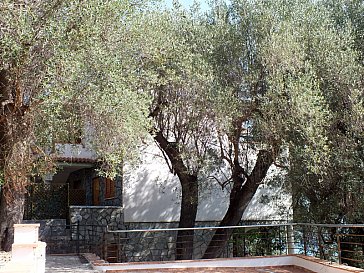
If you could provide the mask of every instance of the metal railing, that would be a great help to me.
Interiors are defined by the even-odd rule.
[[[290,248],[293,254],[293,246],[289,247],[290,243],[288,238],[290,230],[290,225],[282,224],[274,224],[270,225],[253,225],[222,227],[173,228],[165,229],[114,230],[108,230],[107,232],[112,235],[113,243],[117,245],[117,249],[118,255],[117,259],[119,262],[142,261],[156,261],[175,260],[178,248],[176,243],[177,237],[179,231],[194,231],[193,242],[192,248],[188,249],[183,249],[183,251],[192,253],[192,259],[201,259],[206,252],[216,230],[229,230],[230,235],[223,248],[221,257],[261,256],[268,255],[280,255],[288,253]],[[190,240],[190,235],[182,235],[180,241],[184,242]],[[215,237],[215,242],[221,240]]]
[[[318,257],[322,259],[354,266],[364,268],[364,225],[360,224],[344,224],[340,225],[332,224],[295,224],[295,234],[299,235],[295,238],[301,241],[300,245],[302,245],[300,253],[305,255]]]
[[[176,242],[178,231],[193,231],[193,245],[188,249],[182,250],[190,253],[192,259],[202,259],[207,251],[214,251],[211,242],[213,238],[219,247],[224,246],[219,257],[233,257],[299,254],[317,257],[335,262],[343,263],[359,267],[364,267],[364,225],[330,225],[293,223],[287,224],[247,225],[223,227],[174,228],[164,229],[113,230],[107,230],[108,238],[106,243],[113,246],[113,261],[121,262],[142,261],[163,261],[176,259],[177,246]],[[224,230],[228,237],[212,237],[219,230]],[[192,235],[180,236],[180,241],[190,240]],[[219,240],[225,242],[219,245]]]
[[[218,257],[269,256],[273,255],[300,254],[317,257],[326,260],[364,268],[364,225],[339,225],[293,223],[289,224],[272,224],[219,227],[176,228],[156,229],[112,230],[102,225],[88,225],[50,226],[49,230],[45,230],[43,241],[47,242],[47,253],[78,253],[91,252],[110,262],[166,261],[177,260],[177,253],[188,253],[188,259],[202,259],[217,246],[220,250]],[[184,242],[193,240],[193,244],[183,244]],[[223,236],[214,236],[216,232]],[[179,235],[179,243],[176,242]]]

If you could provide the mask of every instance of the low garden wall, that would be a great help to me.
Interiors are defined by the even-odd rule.
[[[113,229],[124,229],[124,212],[123,207],[117,206],[70,206],[70,224],[73,225],[78,223],[83,226],[108,226]]]

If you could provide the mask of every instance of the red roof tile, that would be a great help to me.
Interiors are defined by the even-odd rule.
[[[59,162],[77,163],[95,163],[96,161],[95,159],[89,158],[72,157],[55,157],[55,159]]]

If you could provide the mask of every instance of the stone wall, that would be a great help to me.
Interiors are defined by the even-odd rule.
[[[141,230],[169,229],[178,227],[178,222],[173,222],[145,223],[141,222],[137,223],[133,222],[125,222],[125,230],[129,230],[129,232],[115,233],[114,236],[119,237],[114,240],[122,242],[121,248],[122,250],[120,254],[121,255],[120,260],[128,262],[147,261],[162,261],[175,260],[175,249],[176,245],[177,231],[152,231],[146,232]],[[193,258],[197,259],[201,258],[213,234],[213,230],[195,230],[194,241]],[[197,222],[195,226],[204,227],[212,227],[217,226],[218,222]],[[229,256],[229,253],[224,253],[224,256]],[[135,232],[131,230],[140,230]]]
[[[89,225],[100,226],[108,226],[113,229],[124,229],[124,212],[123,207],[115,206],[70,206],[70,221],[71,225],[79,223],[81,225],[85,226]],[[83,218],[78,220],[78,216],[79,215]]]
[[[123,222],[123,207],[98,207],[70,206],[71,223],[67,227],[65,219],[59,219],[35,221],[23,221],[26,223],[40,223],[40,238],[48,244],[47,249],[48,253],[75,253],[78,251],[82,253],[87,252],[97,253],[102,258],[108,245],[112,245],[118,249],[118,261],[126,262],[147,261],[164,261],[175,260],[175,249],[176,245],[177,231],[162,231],[157,229],[169,229],[178,227],[178,222],[137,222]],[[194,241],[193,258],[197,259],[201,258],[214,232],[212,229],[195,230]],[[226,247],[222,257],[232,257],[233,253],[233,244],[231,241]],[[202,227],[214,227],[218,226],[218,222],[197,222],[195,226]],[[107,226],[109,226],[109,230],[119,232],[107,232]],[[251,222],[243,224],[258,224],[255,222]],[[83,218],[76,221],[79,216]]]
[[[122,242],[122,256],[121,260],[127,262],[152,261],[175,260],[175,243],[177,234],[175,231],[147,232],[139,231],[135,232],[119,233],[114,235],[121,237],[116,240]],[[178,222],[149,223],[145,223],[141,222],[137,223],[129,223],[125,223],[125,230],[162,229],[174,228],[178,227]]]
[[[67,235],[66,228],[67,227],[66,223],[66,219],[49,219],[45,220],[23,220],[22,223],[27,224],[33,224],[38,223],[40,224],[39,233],[39,240],[42,241],[46,241],[55,236],[65,236]]]
[[[71,240],[78,242],[79,250],[81,252],[91,252],[103,257],[105,251],[106,245],[114,243],[114,238],[107,235],[107,226],[111,229],[124,229],[124,214],[123,207],[113,206],[70,206]]]
[[[125,232],[112,233],[114,237],[114,242],[121,242],[119,248],[119,261],[127,262],[150,261],[166,261],[175,260],[175,254],[177,231],[142,231],[145,230],[172,229],[178,227],[178,222],[124,222]],[[193,259],[200,259],[203,255],[211,239],[214,234],[215,230],[211,229],[203,229],[199,230],[195,230],[194,239]],[[234,238],[226,245],[224,252],[222,253],[222,257],[233,257]],[[214,221],[196,221],[196,227],[217,227],[219,223]],[[270,221],[248,221],[240,224],[242,225],[251,225],[273,223]],[[247,232],[249,229],[245,229]]]
[[[29,224],[38,223],[40,224],[39,233],[39,240],[47,243],[46,251],[51,254],[74,253],[75,251],[75,242],[72,242],[70,236],[70,230],[67,225],[65,219],[48,219],[46,220],[23,220],[23,223]]]
[[[123,207],[110,206],[106,207],[102,206],[94,207],[90,206],[70,206],[70,215],[71,221],[68,226],[65,219],[33,220],[24,220],[23,223],[40,223],[39,238],[47,243],[47,252],[52,254],[73,253],[78,251],[83,252],[92,252],[100,254],[104,246],[105,240],[111,240],[106,235],[107,225],[112,229],[124,229],[123,216]],[[77,219],[77,215],[79,215],[83,218],[78,222]]]
[[[115,206],[70,206],[70,213],[71,235],[72,240],[76,240],[81,242],[81,244],[86,244],[91,242],[95,244],[103,244],[104,241],[110,239],[105,237],[107,226],[111,229],[124,229],[123,212],[123,208]]]

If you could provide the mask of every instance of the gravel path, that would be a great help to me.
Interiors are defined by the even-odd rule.
[[[91,265],[87,263],[87,261],[77,256],[57,255],[49,255],[51,256],[46,256],[46,268],[45,272],[47,273],[60,272],[66,273],[70,272],[75,273],[99,273],[100,271],[92,269]]]

